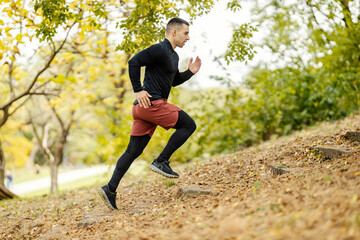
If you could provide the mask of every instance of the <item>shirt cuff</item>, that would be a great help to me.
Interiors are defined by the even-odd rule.
[[[143,87],[133,87],[134,94],[135,93],[140,92],[144,90]]]
[[[185,76],[189,76],[189,78],[193,76],[194,75],[196,74],[192,73],[188,68],[184,73],[187,75]]]

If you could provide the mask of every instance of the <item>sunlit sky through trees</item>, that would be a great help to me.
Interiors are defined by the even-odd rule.
[[[266,53],[260,49],[256,49],[257,53],[254,58],[246,64],[242,62],[232,62],[228,67],[222,58],[222,62],[226,68],[225,71],[218,63],[214,61],[215,58],[224,55],[228,44],[232,36],[233,24],[251,23],[250,9],[251,4],[247,2],[242,3],[242,9],[235,13],[226,8],[226,1],[218,1],[209,14],[196,18],[192,23],[190,27],[190,40],[182,49],[178,48],[176,50],[180,58],[180,71],[186,68],[190,58],[198,56],[202,59],[203,64],[201,70],[188,82],[183,85],[187,87],[198,88],[216,87],[221,85],[221,83],[210,78],[211,75],[220,76],[225,76],[227,73],[233,82],[241,82],[246,74],[250,70],[250,66],[253,66],[260,61],[266,61],[270,59],[270,54]],[[116,20],[107,28],[114,29],[115,34],[108,39],[116,44],[120,44],[122,39],[122,34],[121,30],[115,28]],[[35,51],[42,43],[25,44],[25,48],[22,52],[27,52],[25,59],[34,54]],[[262,34],[260,30],[251,40],[258,41]],[[181,13],[179,17],[189,20],[187,13]],[[57,36],[61,38],[63,34],[60,29]]]

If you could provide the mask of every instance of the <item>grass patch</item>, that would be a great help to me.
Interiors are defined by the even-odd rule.
[[[169,188],[170,187],[174,186],[175,185],[175,181],[171,179],[172,180],[165,179],[164,182],[165,187]]]

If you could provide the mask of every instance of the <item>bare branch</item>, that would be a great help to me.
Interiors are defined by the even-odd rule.
[[[27,110],[30,118],[30,122],[32,127],[33,132],[42,152],[46,157],[47,154],[42,144],[42,136],[41,138],[35,126],[34,118],[33,117],[30,110]]]
[[[27,109],[30,119],[29,121],[32,127],[34,135],[38,142],[40,147],[41,147],[41,144],[42,140],[39,135],[39,134],[36,129],[35,126],[34,120],[30,110]],[[45,151],[42,152],[45,154]],[[43,150],[42,147],[41,149]]]
[[[51,105],[50,100],[48,97],[45,97],[48,102],[50,107],[58,121],[61,127],[62,131],[65,131],[65,126],[63,121],[59,115],[58,114],[55,108],[56,107],[54,107]]]
[[[30,110],[27,110],[30,118],[30,122],[32,126],[33,132],[40,148],[42,152],[50,161],[50,162],[54,162],[54,157],[50,150],[48,146],[48,133],[49,129],[48,125],[48,121],[46,121],[46,123],[43,127],[43,133],[41,138],[35,126],[35,122]]]
[[[44,87],[52,81],[49,80],[45,82],[39,86],[34,89],[34,91],[38,90],[43,87]]]
[[[312,17],[317,25],[320,31],[323,32],[324,35],[326,39],[326,41],[329,45],[330,46],[331,46],[330,42],[327,36],[327,32],[321,27],[315,15],[314,8],[316,8],[316,7],[312,5],[309,1],[310,0],[306,0],[306,3],[309,7],[311,11],[312,15]]]
[[[336,23],[333,18],[329,16],[330,15],[326,13],[320,8],[318,8],[309,2],[309,0],[305,0],[306,4],[307,5],[314,8],[325,17],[328,19],[326,20],[332,21],[335,25]],[[344,1],[340,1],[340,4],[344,11],[346,10],[350,12],[349,6],[348,5],[348,1]],[[334,14],[333,17],[338,19],[344,22],[344,24],[347,24],[345,20],[346,19],[342,17]],[[313,10],[312,8],[313,16],[314,14]],[[343,5],[343,2],[344,2],[345,5]],[[319,25],[318,21],[317,24]]]
[[[27,95],[34,95],[49,96],[59,96],[57,94],[44,92],[31,92]]]
[[[340,1],[343,7],[343,9],[349,12],[350,12],[349,3],[349,1],[347,0],[342,0]]]
[[[0,120],[0,128],[5,124],[8,119],[9,115],[9,107],[5,108],[0,110],[4,111],[3,112],[3,116]]]
[[[36,75],[29,86],[26,91],[23,92],[23,93],[16,97],[11,99],[9,102],[1,106],[0,105],[0,110],[4,110],[4,109],[9,107],[10,106],[16,101],[29,94],[35,84],[37,80],[44,71],[49,68],[50,65],[55,57],[63,47],[67,39],[72,28],[76,23],[75,21],[69,29],[64,40],[62,42],[60,46],[54,51],[45,65]]]
[[[8,117],[12,116],[15,112],[23,106],[24,106],[27,101],[32,97],[29,96],[33,95],[48,96],[57,96],[56,94],[43,92],[30,92],[27,96],[29,97],[27,98],[20,104],[10,113],[9,112]]]
[[[11,98],[14,98],[15,95],[12,82],[12,75],[14,67],[14,63],[12,60],[11,63],[9,65],[8,78],[10,89]]]
[[[86,57],[97,59],[104,59],[104,57],[99,55],[99,56],[88,54],[87,53]],[[80,54],[82,57],[84,52],[78,51],[78,50],[76,51],[68,51],[74,54]]]
[[[352,14],[351,13],[349,6],[349,1],[347,0],[344,0],[340,1],[342,9],[343,16],[342,20],[344,21],[345,25],[348,29],[349,26],[348,23],[349,19],[351,22],[351,18],[348,17],[348,14]]]
[[[20,104],[10,113],[9,112],[9,117],[12,115],[19,109],[23,106],[24,106],[26,102],[30,99],[30,96],[27,98]]]
[[[56,51],[56,47],[54,42],[50,42],[52,43],[49,45],[49,47],[51,50],[51,51],[55,52]]]

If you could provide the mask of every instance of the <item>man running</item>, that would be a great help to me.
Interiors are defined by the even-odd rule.
[[[179,73],[178,66],[179,59],[178,54],[174,51],[176,47],[182,48],[189,39],[189,23],[181,18],[172,18],[168,23],[166,27],[166,35],[163,41],[137,53],[129,62],[129,74],[135,95],[136,99],[133,105],[132,113],[134,120],[131,132],[130,141],[124,154],[119,158],[112,176],[108,184],[98,189],[100,195],[110,209],[117,210],[116,201],[116,190],[120,181],[134,160],[141,155],[158,125],[167,130],[171,128],[176,129],[158,158],[154,160],[150,166],[152,170],[167,177],[174,178],[180,177],[177,173],[173,171],[169,165],[169,160],[171,156],[179,147],[183,145],[196,129],[196,125],[193,119],[185,112],[178,107],[167,102],[171,88],[180,85],[189,79],[198,72],[201,66],[201,61],[199,57],[196,57],[195,61],[191,58],[187,71]],[[140,79],[141,66],[145,66],[145,75],[142,87]]]

